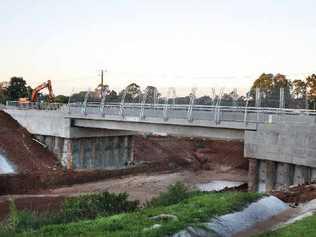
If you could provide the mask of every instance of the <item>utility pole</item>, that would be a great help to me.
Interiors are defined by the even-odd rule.
[[[103,78],[104,74],[104,70],[102,68],[101,73],[101,88],[103,88],[104,83]]]
[[[101,91],[101,98],[104,94],[105,92],[106,94],[106,89],[104,83],[104,73],[108,71],[107,70],[101,69],[101,75],[100,73],[101,78],[101,82],[99,86],[99,87]]]

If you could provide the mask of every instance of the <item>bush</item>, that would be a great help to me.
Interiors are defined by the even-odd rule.
[[[150,202],[147,203],[148,208],[149,207],[166,206],[178,203],[187,198],[191,196],[193,192],[189,192],[188,188],[182,183],[180,182],[178,182],[174,184],[169,186],[166,192],[162,192],[157,198],[153,198]]]
[[[97,194],[83,195],[78,197],[74,197],[66,199],[64,203],[63,212],[65,222],[80,220],[85,219],[93,219],[99,216],[107,216],[119,213],[122,213],[134,211],[138,209],[139,201],[128,201],[128,193],[121,193],[117,194],[106,192]]]

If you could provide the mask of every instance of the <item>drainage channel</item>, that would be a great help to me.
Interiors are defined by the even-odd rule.
[[[4,156],[0,154],[0,174],[8,174],[15,173],[13,166],[11,165],[10,164]]]

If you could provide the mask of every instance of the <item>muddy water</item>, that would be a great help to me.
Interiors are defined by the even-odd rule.
[[[239,186],[245,183],[241,182],[231,181],[219,180],[214,180],[208,183],[205,183],[196,185],[199,190],[202,191],[220,191],[226,188],[238,187]]]
[[[12,167],[4,156],[0,154],[0,174],[7,174],[14,173],[14,168]]]

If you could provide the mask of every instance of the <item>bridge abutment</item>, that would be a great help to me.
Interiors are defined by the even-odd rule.
[[[256,131],[245,131],[245,144],[244,151],[245,157],[250,158],[249,167],[249,190],[254,191],[267,191],[285,189],[289,186],[313,182],[316,181],[316,124],[309,121],[307,116],[305,121],[298,122],[290,120],[286,121],[277,121],[272,124],[259,124]],[[299,118],[303,120],[304,116]]]

